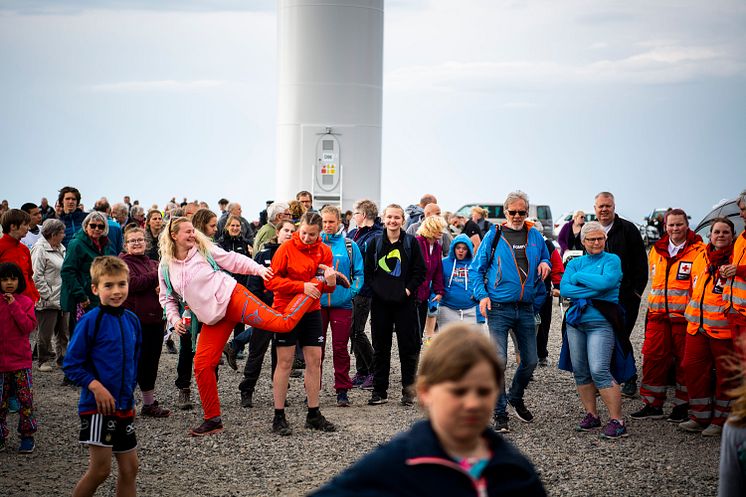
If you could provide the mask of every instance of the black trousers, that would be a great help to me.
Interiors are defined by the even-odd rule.
[[[152,324],[142,324],[142,335],[141,352],[138,367],[137,381],[142,391],[149,391],[154,389],[163,343],[163,336],[164,322]]]
[[[365,332],[365,326],[370,313],[371,303],[371,298],[359,295],[353,298],[353,319],[350,338],[352,351],[355,357],[355,365],[357,374],[361,376],[367,376],[373,371],[373,357],[374,353],[373,348]]]
[[[639,313],[641,298],[634,294],[620,294],[619,297],[619,302],[625,311],[625,330],[627,337],[631,336],[633,330]],[[636,373],[627,383],[636,383],[638,376]]]
[[[537,355],[539,359],[546,359],[548,356],[548,351],[547,349],[551,323],[552,319],[552,313],[553,297],[549,294],[548,294],[540,310],[541,322],[538,329],[537,340]]]
[[[248,355],[243,372],[244,378],[239,385],[239,390],[242,392],[253,393],[261,372],[265,354],[271,343],[271,371],[270,382],[276,368],[277,358],[273,338],[275,333],[255,328],[248,344]]]
[[[374,353],[374,378],[373,391],[379,395],[386,396],[389,385],[391,350],[394,332],[396,332],[401,367],[402,385],[403,391],[414,384],[421,343],[416,306],[414,299],[399,303],[386,302],[374,296],[371,303],[372,342]]]

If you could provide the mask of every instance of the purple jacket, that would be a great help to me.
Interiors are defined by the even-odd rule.
[[[565,251],[570,250],[583,250],[583,248],[579,234],[577,236],[573,234],[572,227],[575,221],[571,220],[569,222],[565,223],[558,234],[557,241],[560,246],[560,254],[564,254]]]
[[[440,295],[444,295],[445,291],[443,283],[442,260],[442,247],[439,241],[436,241],[431,252],[427,239],[419,235],[416,236],[426,267],[426,275],[425,280],[418,289],[416,295],[416,300],[420,302],[428,301],[431,293]]]
[[[121,259],[129,266],[129,292],[128,297],[124,304],[125,308],[131,310],[140,320],[142,324],[155,324],[163,322],[163,312],[156,290],[159,285],[158,270],[158,262],[151,259],[146,255],[137,256],[128,254],[120,254]]]

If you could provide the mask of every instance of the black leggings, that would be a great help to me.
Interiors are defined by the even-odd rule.
[[[138,369],[137,380],[140,387],[141,391],[149,391],[154,390],[163,342],[163,336],[164,322],[150,324],[142,324],[142,341],[140,358],[138,364]]]

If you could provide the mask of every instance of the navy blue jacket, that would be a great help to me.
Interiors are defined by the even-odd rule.
[[[428,419],[414,424],[410,430],[399,435],[370,453],[310,495],[321,497],[425,496],[474,497],[479,495],[476,481],[448,456],[440,444]],[[519,496],[526,497],[546,495],[541,482],[528,459],[509,443],[490,429],[486,429],[483,435],[488,441],[492,456],[482,474],[486,484],[486,496]]]
[[[136,315],[123,307],[100,306],[88,312],[80,319],[69,343],[63,365],[65,376],[81,387],[78,413],[95,412],[97,408],[94,395],[87,387],[95,379],[102,383],[114,398],[116,410],[128,410],[134,408],[134,391],[137,380],[137,367],[140,355],[141,339],[141,325]]]
[[[365,255],[369,243],[383,232],[384,228],[379,218],[376,218],[373,225],[360,228],[356,228],[348,232],[347,237],[354,241],[358,246],[362,255]],[[364,281],[362,287],[358,293],[358,295],[371,298],[373,293],[368,281]]]

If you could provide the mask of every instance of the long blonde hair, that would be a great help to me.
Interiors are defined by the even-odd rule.
[[[192,223],[187,217],[178,217],[170,219],[166,226],[159,235],[159,252],[161,265],[168,266],[176,254],[176,245],[172,237],[179,233],[180,227],[183,223]],[[195,237],[198,250],[206,259],[213,245],[212,241],[203,233],[195,228]]]

